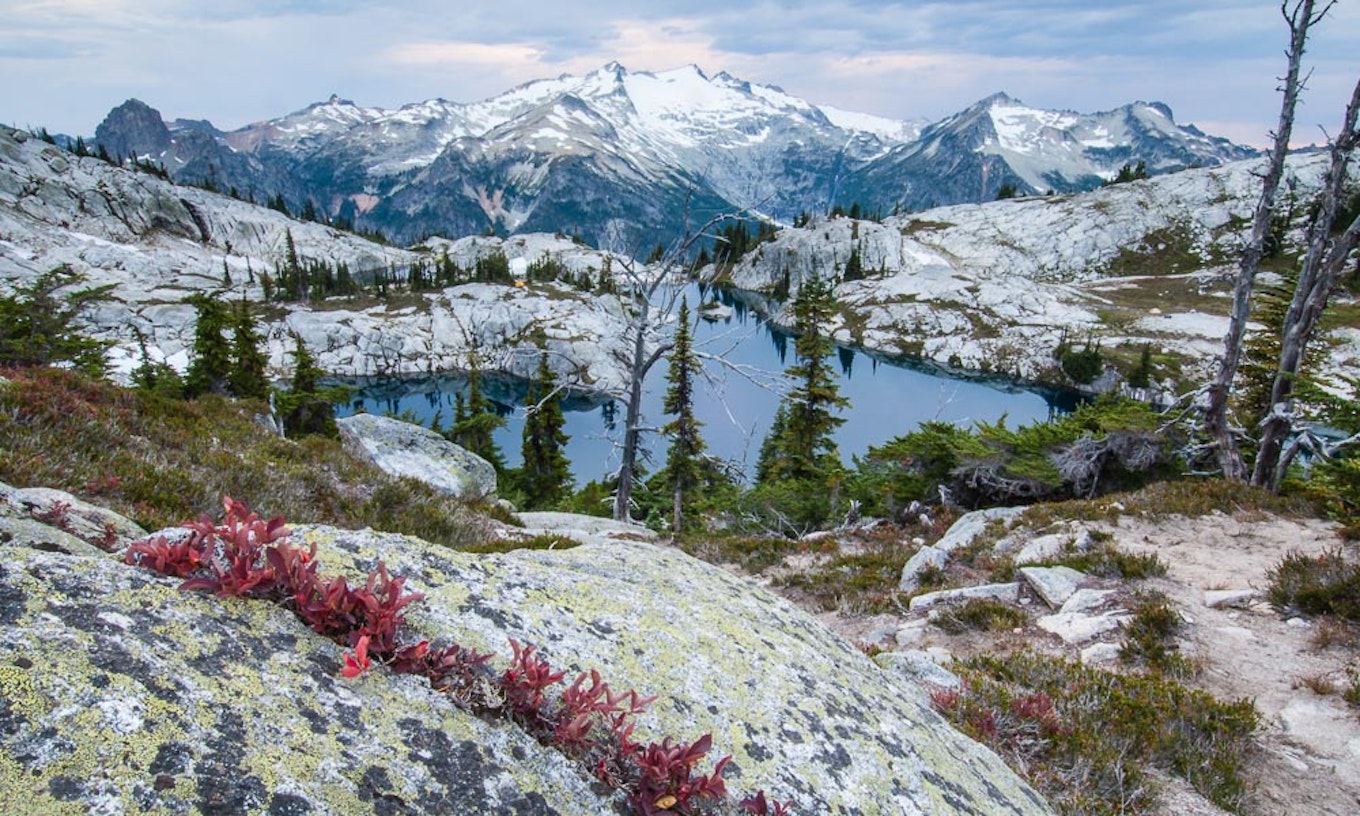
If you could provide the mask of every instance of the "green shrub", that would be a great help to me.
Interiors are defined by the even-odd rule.
[[[1155,671],[1182,679],[1193,674],[1193,664],[1178,653],[1176,638],[1183,628],[1183,620],[1163,593],[1152,591],[1137,595],[1131,609],[1132,617],[1124,626],[1124,638],[1120,648],[1120,658],[1126,662],[1143,665]]]
[[[1101,815],[1151,813],[1156,806],[1154,785],[1147,771],[1152,768],[1181,777],[1217,805],[1237,812],[1244,804],[1247,788],[1242,765],[1260,720],[1250,699],[1226,703],[1160,675],[1118,675],[1062,659],[1025,651],[1002,656],[988,655],[955,661],[952,668],[966,681],[963,690],[935,692],[933,704],[959,728],[997,751],[1012,767],[1038,789],[1061,814]]]
[[[1347,558],[1338,546],[1317,556],[1308,556],[1296,551],[1289,552],[1267,574],[1268,586],[1267,599],[1276,609],[1283,612],[1295,611],[1310,615],[1331,615],[1353,621],[1360,621],[1360,564]]]
[[[1172,452],[1176,441],[1158,433],[1159,415],[1144,403],[1110,399],[1083,405],[1070,415],[1013,429],[1004,422],[980,423],[970,430],[939,422],[925,423],[919,429],[874,448],[856,460],[856,471],[847,482],[848,495],[861,501],[867,513],[891,514],[913,502],[936,500],[939,487],[947,487],[958,504],[974,507],[1060,499],[1139,487],[1151,480],[1175,474]]]
[[[92,499],[154,531],[218,511],[221,495],[228,495],[273,515],[284,515],[299,522],[374,528],[413,535],[450,546],[466,546],[486,539],[485,522],[464,505],[412,480],[398,480],[344,453],[338,441],[316,436],[296,440],[280,438],[253,419],[267,410],[263,402],[234,400],[215,395],[189,401],[168,399],[146,391],[124,388],[70,371],[48,368],[29,368],[0,371],[11,383],[0,391],[0,480],[18,486],[48,486]]]
[[[933,624],[948,633],[956,635],[969,631],[991,631],[1008,630],[1025,626],[1028,622],[1028,615],[1023,611],[998,600],[993,599],[973,598],[964,603],[947,607],[930,619]]]
[[[1101,542],[1082,552],[1070,546],[1056,558],[1044,562],[1043,566],[1065,566],[1093,576],[1115,579],[1136,580],[1165,576],[1169,568],[1157,553],[1141,554],[1132,554],[1119,549],[1108,542]]]
[[[1068,349],[1064,351],[1060,358],[1061,367],[1064,372],[1073,382],[1083,385],[1089,385],[1099,376],[1103,369],[1103,361],[1098,347],[1088,345],[1079,351],[1075,349]]]

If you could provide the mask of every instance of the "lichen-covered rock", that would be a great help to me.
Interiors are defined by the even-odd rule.
[[[462,498],[480,498],[494,495],[497,487],[497,477],[494,467],[483,458],[451,442],[428,428],[392,418],[369,414],[359,414],[335,420],[344,446],[354,456],[369,461],[391,475],[417,479],[444,493]]]
[[[0,518],[34,521],[75,538],[102,551],[113,552],[120,550],[132,541],[145,537],[147,532],[134,522],[105,508],[88,503],[66,492],[49,488],[16,488],[0,482]],[[48,532],[49,543],[57,543],[59,536]],[[72,553],[76,551],[62,545],[59,550]]]
[[[483,814],[581,814],[609,812],[609,806],[575,765],[508,724],[484,721],[460,712],[419,678],[374,673],[352,682],[339,677],[341,649],[302,626],[290,613],[265,603],[180,592],[175,581],[107,559],[81,558],[4,546],[0,554],[0,796],[7,812],[285,814],[436,813]]]
[[[614,812],[612,802],[593,790],[587,773],[510,726],[466,716],[416,678],[376,670],[356,680],[339,679],[341,651],[274,606],[176,591],[177,582],[107,560],[8,548],[0,555],[0,799],[107,812],[542,813],[587,814]],[[660,696],[638,720],[637,739],[693,738],[712,733],[714,752],[698,771],[729,752],[728,787],[737,794],[762,789],[795,801],[799,814],[1047,814],[1047,805],[986,749],[958,734],[931,709],[919,686],[880,669],[808,615],[749,582],[672,550],[631,540],[495,556],[473,556],[397,535],[301,526],[293,535],[303,544],[316,543],[323,571],[359,578],[380,560],[427,598],[408,608],[411,638],[430,637],[496,653],[503,668],[509,638],[537,644],[554,665],[572,672],[597,667],[614,688]]]

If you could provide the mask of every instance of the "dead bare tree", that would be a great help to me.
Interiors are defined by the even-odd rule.
[[[622,264],[622,273],[627,289],[623,297],[630,302],[631,313],[625,334],[624,363],[628,378],[624,400],[624,430],[612,518],[622,521],[629,520],[642,434],[647,430],[642,425],[642,409],[645,381],[652,368],[671,349],[671,343],[661,339],[660,326],[674,310],[678,298],[676,289],[665,286],[683,266],[696,242],[707,237],[710,229],[736,215],[722,214],[711,218],[697,230],[689,231],[672,245],[657,263],[640,265],[633,260]]]
[[[1255,281],[1270,232],[1270,220],[1290,143],[1296,106],[1306,81],[1300,74],[1309,30],[1329,12],[1336,0],[1325,2],[1319,10],[1313,0],[1298,0],[1292,6],[1287,2],[1281,4],[1280,11],[1290,29],[1287,75],[1281,80],[1282,105],[1267,168],[1263,177],[1262,194],[1254,213],[1250,235],[1242,254],[1235,286],[1229,328],[1224,341],[1224,350],[1213,379],[1208,387],[1203,409],[1203,426],[1216,450],[1220,468],[1226,478],[1245,480],[1247,473],[1228,413],[1231,388],[1240,364]]]
[[[1300,374],[1307,345],[1314,338],[1319,320],[1335,287],[1338,278],[1360,240],[1360,216],[1356,217],[1336,240],[1332,238],[1340,205],[1344,197],[1347,171],[1357,145],[1357,117],[1360,113],[1360,82],[1358,80],[1345,113],[1341,131],[1331,142],[1331,159],[1321,198],[1308,230],[1306,248],[1294,294],[1285,316],[1277,368],[1272,382],[1269,413],[1262,423],[1262,432],[1252,475],[1252,483],[1276,490],[1290,461],[1281,455],[1285,440],[1294,430],[1293,397]]]

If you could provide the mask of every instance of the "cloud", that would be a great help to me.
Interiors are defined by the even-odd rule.
[[[472,42],[417,42],[399,44],[388,49],[381,55],[382,59],[402,66],[423,67],[443,67],[459,65],[473,65],[516,69],[527,63],[541,63],[544,50],[536,45],[519,43],[487,44]]]

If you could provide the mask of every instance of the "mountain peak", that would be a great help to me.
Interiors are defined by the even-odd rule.
[[[984,98],[974,105],[975,108],[990,108],[1000,106],[1024,106],[1023,102],[1011,96],[1003,91],[998,91]]]
[[[171,146],[171,136],[160,112],[138,99],[132,98],[114,108],[96,128],[96,143],[102,145],[112,156],[158,156]]]

